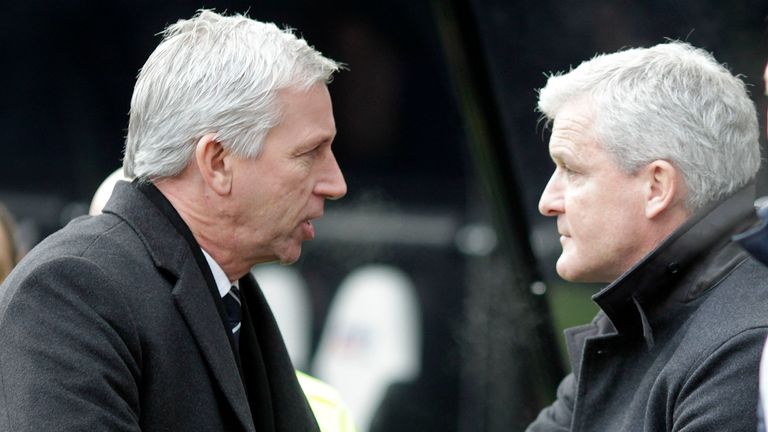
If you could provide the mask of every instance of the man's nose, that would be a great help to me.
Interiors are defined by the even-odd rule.
[[[548,182],[539,200],[538,208],[540,213],[545,216],[556,216],[564,212],[564,203],[561,184],[557,171],[555,171]]]
[[[331,153],[329,158],[327,160],[327,165],[323,177],[316,186],[316,193],[327,199],[334,200],[342,198],[347,192],[347,186],[342,172],[334,155]]]

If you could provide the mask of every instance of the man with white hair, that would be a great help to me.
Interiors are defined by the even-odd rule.
[[[558,274],[569,281],[609,283],[592,298],[602,309],[590,324],[565,331],[572,371],[560,384],[554,404],[542,411],[527,431],[744,431],[756,428],[757,372],[761,348],[768,332],[768,272],[730,238],[755,223],[753,180],[760,165],[757,114],[743,84],[706,52],[681,42],[669,42],[645,49],[633,49],[595,57],[567,73],[551,77],[539,94],[539,109],[553,123],[549,150],[556,167],[538,203],[542,215],[555,217],[563,251],[556,264]]]
[[[101,215],[78,219],[33,249],[0,290],[0,429],[11,431],[72,430],[145,431],[318,431],[318,427],[300,387],[272,314],[249,272],[254,264],[271,261],[291,263],[299,259],[302,243],[315,237],[312,221],[322,216],[325,200],[341,198],[347,188],[330,146],[336,133],[327,83],[340,67],[288,31],[241,16],[222,16],[208,10],[168,27],[161,42],[141,70],[133,93],[124,162],[124,176],[137,180],[117,184]]]

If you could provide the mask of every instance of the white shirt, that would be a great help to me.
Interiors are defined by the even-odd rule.
[[[202,251],[210,268],[219,293],[222,298],[227,295],[233,285],[239,287],[238,281],[230,281],[221,267],[206,251],[201,248]]]

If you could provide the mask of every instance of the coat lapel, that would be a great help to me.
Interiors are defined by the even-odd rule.
[[[120,182],[115,187],[113,194],[104,211],[119,216],[132,226],[145,244],[157,267],[165,274],[171,276],[175,281],[171,294],[177,309],[185,321],[214,377],[231,408],[246,431],[255,432],[253,421],[245,391],[236,360],[229,341],[228,336],[210,288],[188,242],[169,219],[167,207],[163,212],[155,202],[139,190],[136,184]]]
[[[215,305],[196,262],[191,257],[185,263],[172,293],[175,304],[186,322],[223,393],[246,431],[254,431],[253,421],[246,394],[236,361],[228,340],[226,331],[219,316]]]

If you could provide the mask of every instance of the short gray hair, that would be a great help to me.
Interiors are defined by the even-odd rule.
[[[599,142],[625,172],[632,173],[654,160],[665,159],[682,171],[688,190],[685,207],[692,212],[733,192],[753,179],[761,164],[758,126],[756,110],[741,79],[733,75],[709,53],[681,41],[673,41],[648,48],[637,48],[597,56],[567,73],[551,76],[539,93],[538,108],[551,122],[566,104],[584,98],[592,104],[594,116],[594,132]]]
[[[175,176],[185,168],[193,154],[195,142],[208,133],[215,133],[219,142],[238,156],[252,158],[258,155],[267,132],[279,122],[281,114],[277,98],[278,91],[289,88],[306,89],[319,82],[328,83],[341,65],[325,57],[289,30],[282,30],[273,24],[260,22],[241,15],[223,16],[209,10],[202,10],[190,20],[181,20],[165,29],[162,41],[139,72],[132,99],[123,165],[124,175],[149,180]]]

